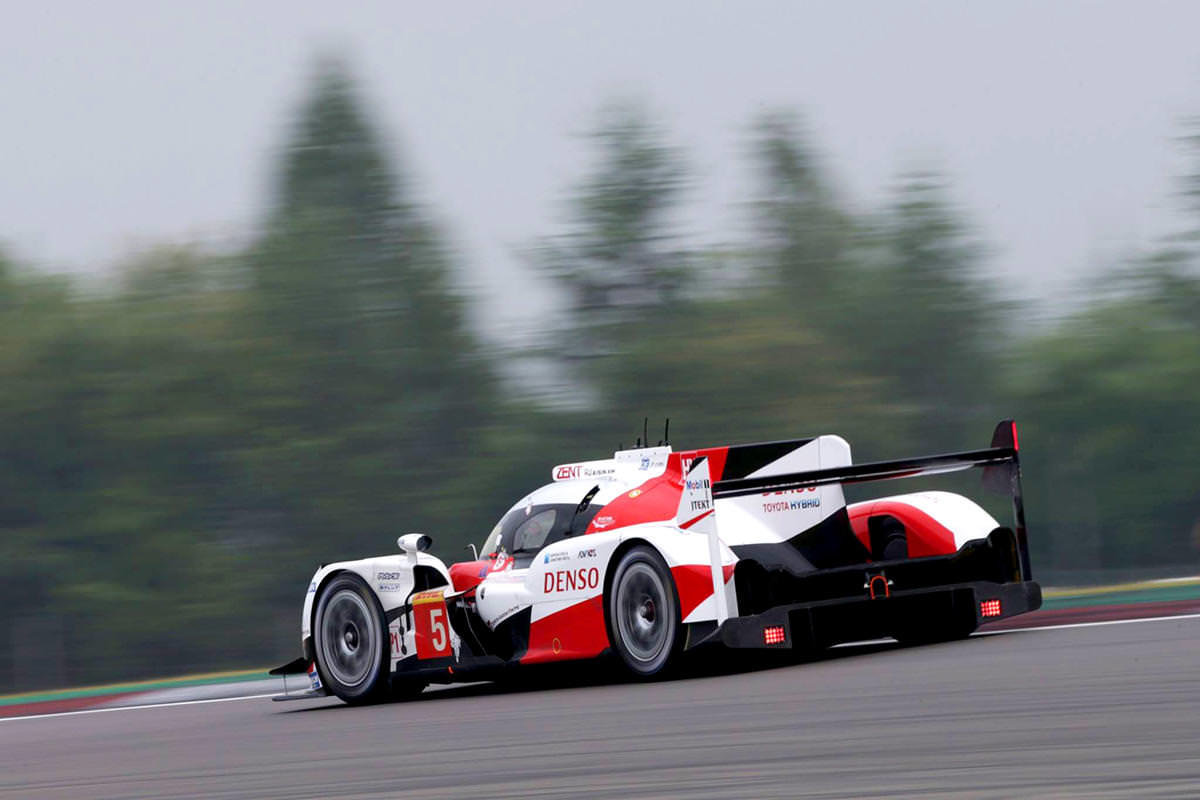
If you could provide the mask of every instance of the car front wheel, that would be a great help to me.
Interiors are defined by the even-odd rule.
[[[346,703],[358,704],[378,701],[386,697],[388,688],[388,646],[384,616],[378,601],[364,581],[356,575],[348,573],[335,577],[324,589],[319,600],[314,620],[316,665],[323,685]]]

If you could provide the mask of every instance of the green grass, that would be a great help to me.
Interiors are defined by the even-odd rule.
[[[72,688],[16,694],[0,696],[0,706],[122,694],[201,685],[211,685],[263,679],[269,678],[266,670],[262,669],[202,674],[137,682],[111,684],[98,686]]]

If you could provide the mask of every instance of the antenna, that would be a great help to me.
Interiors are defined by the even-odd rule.
[[[664,432],[664,438],[659,442],[660,446],[664,445],[669,446],[669,425],[670,421],[669,417],[665,419]]]
[[[643,441],[648,448],[648,417],[644,417],[643,432]]]

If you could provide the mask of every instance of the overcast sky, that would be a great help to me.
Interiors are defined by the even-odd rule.
[[[949,176],[957,199],[994,252],[992,265],[1010,291],[1034,298],[1060,297],[1087,271],[1178,227],[1174,180],[1184,167],[1176,141],[1188,116],[1200,116],[1200,2],[1057,3],[1037,2],[638,2],[436,3],[422,2],[302,3],[290,0],[184,3],[106,1],[11,6],[0,29],[0,239],[22,259],[52,268],[95,271],[149,243],[178,240],[222,241],[246,235],[263,208],[270,163],[319,52],[332,49],[347,55],[405,165],[478,275],[474,281],[492,321],[508,313],[519,248],[561,223],[564,190],[586,165],[585,132],[605,99],[620,95],[644,99],[688,153],[701,184],[687,219],[710,240],[735,235],[751,189],[745,155],[748,122],[762,109],[787,108],[803,114],[838,183],[858,209],[879,204],[901,169],[935,164]]]

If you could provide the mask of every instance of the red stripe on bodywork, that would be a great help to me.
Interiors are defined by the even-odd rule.
[[[450,565],[449,571],[453,588],[458,592],[463,592],[478,585],[488,573],[491,562],[487,560],[477,560],[479,561],[461,562]]]
[[[680,603],[680,619],[684,619],[707,598],[713,594],[713,585],[710,567],[706,565],[681,565],[670,568],[674,580]]]
[[[690,451],[681,451],[678,455],[684,460],[690,462],[699,457],[703,456],[708,459],[709,466],[710,480],[714,482],[721,480],[727,459],[729,447],[723,446]]]
[[[528,651],[520,658],[521,663],[535,663],[590,658],[600,655],[609,645],[605,623],[602,597],[598,595],[531,623]]]
[[[854,504],[847,508],[854,533],[869,552],[870,544],[868,520],[871,516],[890,515],[898,518],[905,527],[909,558],[951,554],[957,551],[953,532],[925,512],[907,503],[893,500],[878,500]]]
[[[672,520],[677,512],[682,490],[681,464],[679,454],[670,454],[663,474],[649,479],[639,486],[618,496],[598,511],[586,533],[643,523]],[[602,526],[596,523],[603,520]]]
[[[710,565],[681,565],[670,568],[675,583],[680,602],[681,620],[686,618],[703,602],[713,594],[713,585]],[[727,583],[734,573],[735,565],[723,565],[723,580]]]

